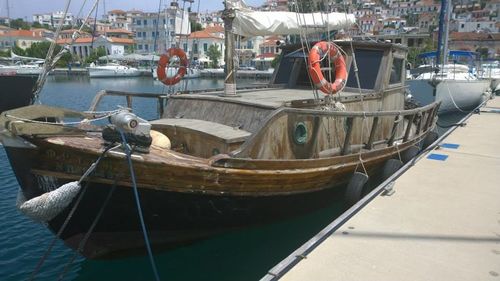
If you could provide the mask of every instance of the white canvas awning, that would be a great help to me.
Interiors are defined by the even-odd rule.
[[[233,22],[233,32],[243,36],[289,35],[296,34],[324,32],[328,30],[333,30],[346,29],[355,24],[355,17],[353,14],[339,13],[306,13],[284,12],[267,12],[253,11],[241,0],[227,0],[229,7],[235,9],[236,16]]]

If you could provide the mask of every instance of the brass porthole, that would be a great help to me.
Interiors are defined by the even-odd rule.
[[[293,132],[294,142],[297,144],[304,144],[308,141],[307,140],[308,133],[306,125],[302,122],[299,122],[295,124],[294,134]]]

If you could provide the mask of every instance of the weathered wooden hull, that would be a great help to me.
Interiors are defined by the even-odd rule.
[[[139,193],[146,223],[154,249],[173,247],[234,229],[270,222],[303,214],[326,206],[336,200],[342,200],[343,188],[350,179],[356,167],[357,154],[355,159],[320,169],[303,170],[295,173],[285,170],[247,171],[214,167],[211,171],[206,167],[202,169],[195,164],[185,167],[168,167],[166,160],[162,169],[156,171],[154,164],[144,168],[136,158],[134,162],[139,184]],[[91,226],[113,185],[118,184],[99,221],[82,252],[87,258],[97,258],[126,255],[145,249],[133,193],[124,158],[116,156],[105,159],[98,168],[94,177],[90,178],[88,188],[82,200],[60,238],[71,248],[78,249],[80,242]],[[82,171],[97,156],[87,151],[73,149],[68,152],[68,147],[42,141],[37,143],[38,149],[5,147],[24,194],[28,199],[38,196],[63,184],[78,179]],[[367,158],[364,165],[373,179],[379,174],[385,161],[404,153],[409,146],[417,144],[421,139],[415,139],[396,149],[392,148]],[[50,229],[57,234],[75,201],[67,209],[48,223]],[[156,184],[152,182],[145,183],[145,178],[158,180]],[[110,166],[122,172],[106,171]],[[182,183],[187,179],[191,180],[190,184]],[[59,165],[64,157],[65,165]],[[184,184],[184,190],[179,186]]]

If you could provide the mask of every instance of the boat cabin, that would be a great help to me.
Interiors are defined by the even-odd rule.
[[[311,87],[303,51],[295,46],[284,46],[280,64],[276,69],[269,86],[262,88],[240,89],[237,96],[224,96],[222,91],[198,91],[171,96],[161,119],[151,122],[153,129],[164,133],[172,141],[172,149],[193,156],[207,158],[223,153],[238,158],[265,159],[307,159],[340,155],[389,141],[392,135],[402,133],[404,122],[393,129],[394,116],[359,118],[364,112],[397,111],[404,110],[404,70],[406,49],[400,45],[385,43],[340,41],[336,43],[346,55],[346,63],[349,73],[345,89],[332,97],[344,105],[346,112],[331,108],[332,104],[325,100],[325,95]],[[357,85],[356,70],[353,53],[357,61],[360,89]],[[347,112],[359,112],[358,118],[351,118]],[[375,121],[377,128],[371,133]],[[349,139],[346,146],[346,135]]]

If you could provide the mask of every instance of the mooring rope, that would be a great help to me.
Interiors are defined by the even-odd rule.
[[[132,152],[127,142],[124,134],[122,130],[119,130],[126,156],[130,172],[134,195],[138,213],[145,242],[152,268],[156,281],[160,281],[160,280],[151,248],[147,231],[144,220],[141,206],[140,201],[136,179],[131,156]]]
[[[93,222],[83,238],[82,238],[77,249],[74,253],[72,257],[66,265],[63,271],[60,275],[58,280],[61,281],[67,273],[69,270],[74,261],[78,255],[78,254],[82,252],[89,238],[100,219],[110,199],[116,188],[116,181],[108,193],[106,198],[101,207]]]
[[[29,279],[30,281],[34,280],[44,263],[50,254],[56,242],[59,238],[67,226],[84,196],[85,193],[90,183],[91,182],[87,182],[80,193],[80,194],[72,208],[68,214],[65,220],[58,231],[56,235],[52,240],[44,254],[40,259],[31,275]],[[101,155],[99,157],[90,167],[79,180],[78,183],[79,185],[82,180],[93,172],[99,163],[105,156],[106,153],[114,147],[110,145],[105,148]]]

